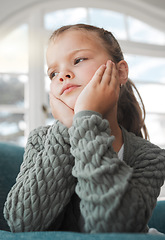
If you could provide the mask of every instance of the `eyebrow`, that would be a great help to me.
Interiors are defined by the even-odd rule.
[[[92,52],[94,50],[83,48],[79,49],[76,49],[72,51],[69,55],[72,54],[70,55],[77,53],[77,52],[86,51],[91,51]]]

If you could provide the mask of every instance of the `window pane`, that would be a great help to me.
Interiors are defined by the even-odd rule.
[[[143,84],[135,83],[139,91],[142,98],[147,112],[161,113],[164,114],[165,112],[165,105],[164,107],[165,99],[165,83],[164,85],[162,84]]]
[[[22,25],[22,26],[16,29],[0,41],[0,72],[8,72],[27,73],[28,71],[28,29],[27,25]]]
[[[128,27],[130,40],[136,41],[143,42],[151,44],[155,44],[164,45],[165,43],[165,34],[162,32],[150,26],[145,23],[140,21],[140,20],[130,17],[128,17]]]
[[[47,98],[47,102],[48,100],[47,104],[49,104],[49,98],[48,94],[49,96],[50,86],[50,80],[48,76],[45,76],[45,90],[48,97]]]
[[[150,141],[159,146],[163,148],[165,148],[165,108],[163,103],[165,102],[165,85],[161,84],[151,84],[153,83],[144,84],[136,83],[136,85],[139,91],[144,103],[146,111],[146,125],[149,133],[150,139]]]
[[[54,119],[51,113],[50,105],[49,100],[49,96],[50,84],[50,80],[48,76],[45,76],[45,87],[47,98],[46,107],[47,105],[47,114],[46,125],[52,125],[54,121]]]
[[[69,8],[71,9],[67,9],[57,10],[57,11],[46,14],[44,18],[44,25],[47,30],[54,30],[64,25],[74,24],[79,23],[85,23],[87,22],[86,17],[87,19],[87,10],[84,8]]]
[[[11,76],[7,74],[0,74],[0,104],[4,105],[5,104],[9,104],[19,106],[24,106],[24,87],[25,83],[27,80],[27,76],[25,75],[19,75]]]
[[[16,114],[4,113],[0,113],[0,141],[6,141],[10,142],[17,143],[20,145],[24,146],[25,142],[24,131],[26,127],[26,125],[24,119],[24,115],[22,114]]]
[[[49,75],[45,75],[45,86],[46,92],[49,92],[50,88],[50,85],[51,81],[49,77],[47,76]]]
[[[50,114],[49,112],[48,117],[46,120],[46,125],[52,125],[54,123],[54,119],[51,113]]]
[[[46,102],[47,108],[47,114],[46,125],[52,125],[54,122],[54,117],[52,116],[49,102],[49,96],[50,84],[50,80],[48,76],[45,76],[45,87],[47,98],[47,104]]]
[[[153,82],[160,83],[165,83],[165,58],[161,58],[144,56],[137,56],[129,54],[125,54],[125,59],[128,63],[129,67],[129,77],[134,80],[137,81]]]
[[[123,14],[112,11],[101,9],[90,8],[89,11],[89,19],[91,24],[96,26],[105,28],[105,29],[110,31],[119,39],[126,39],[126,33],[124,21],[124,16]]]
[[[165,148],[165,114],[160,115],[156,114],[147,114],[146,119],[146,125],[149,133],[150,139],[150,141],[159,146],[162,148]]]

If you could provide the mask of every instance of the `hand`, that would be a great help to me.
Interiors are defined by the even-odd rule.
[[[76,113],[83,110],[88,110],[95,111],[101,113],[104,117],[116,106],[119,96],[120,88],[120,84],[117,75],[117,70],[115,65],[112,61],[108,60],[106,65],[101,65],[95,73],[93,77],[80,94],[76,102],[74,111]]]
[[[58,99],[54,96],[52,92],[49,93],[50,103],[51,109],[53,117],[58,120],[62,123],[67,127],[71,127],[73,120],[74,113],[73,109],[69,108],[66,104],[59,99]]]

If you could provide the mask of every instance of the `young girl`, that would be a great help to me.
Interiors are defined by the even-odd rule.
[[[50,91],[50,104],[55,121],[52,126],[39,127],[30,133],[25,151],[24,160],[15,183],[8,195],[4,210],[4,215],[10,227],[12,232],[29,231],[58,230],[84,232],[90,233],[99,232],[148,232],[147,224],[150,218],[165,177],[165,151],[143,139],[143,134],[147,139],[147,133],[140,107],[132,89],[133,84],[128,78],[128,68],[118,43],[111,33],[97,27],[81,24],[62,27],[54,32],[50,39],[47,54],[48,73],[51,80]]]

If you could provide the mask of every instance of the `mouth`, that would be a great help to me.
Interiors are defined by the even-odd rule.
[[[60,93],[60,95],[65,94],[63,93],[68,93],[77,88],[81,86],[79,85],[68,84],[64,85]]]

